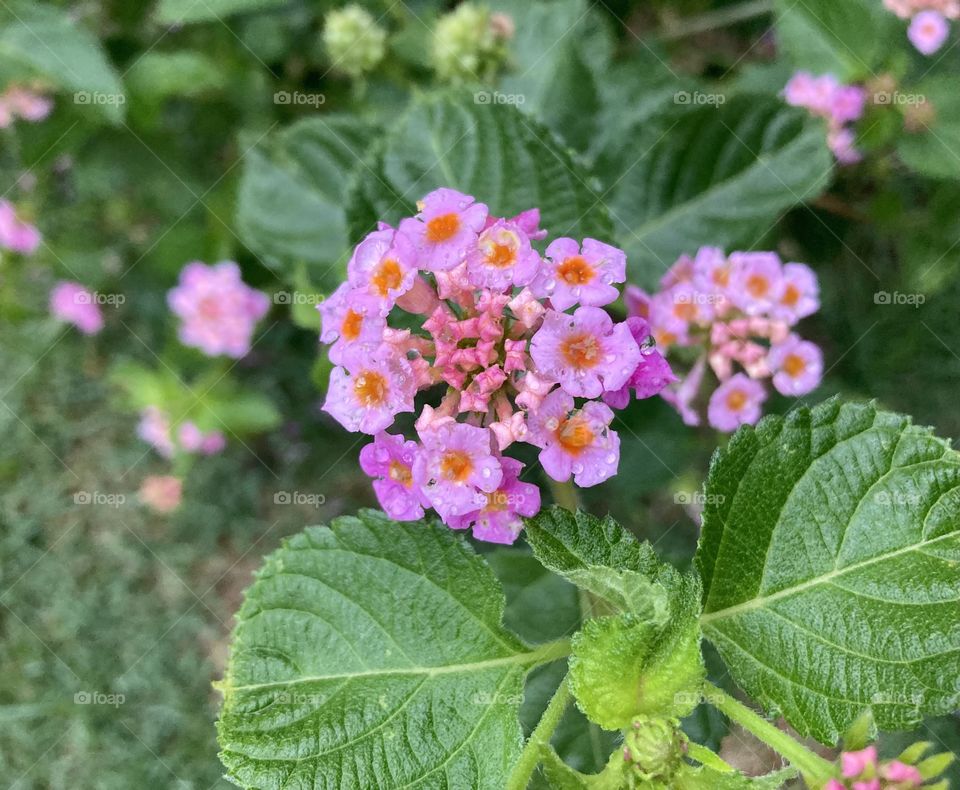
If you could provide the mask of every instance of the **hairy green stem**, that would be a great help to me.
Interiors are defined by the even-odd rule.
[[[735,769],[710,749],[696,742],[690,741],[687,745],[687,756],[703,765],[725,773],[733,773]]]
[[[539,722],[531,734],[509,778],[506,786],[507,790],[525,790],[541,760],[541,748],[548,745],[554,731],[559,724],[571,698],[567,676],[565,677],[550,700]]]
[[[742,3],[679,21],[671,25],[665,26],[660,36],[661,40],[674,40],[728,26],[754,17],[772,13],[774,9],[772,0],[750,0]]]
[[[562,638],[538,646],[524,656],[527,660],[524,663],[532,667],[541,665],[562,658],[569,656],[571,651],[571,643],[569,638]]]
[[[836,776],[836,769],[834,765],[813,752],[755,712],[712,684],[706,683],[704,687],[704,697],[712,705],[789,761],[792,765],[804,774],[809,784],[818,787]]]

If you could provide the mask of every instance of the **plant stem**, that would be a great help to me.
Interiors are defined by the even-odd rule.
[[[554,499],[555,503],[573,512],[577,511],[580,505],[579,498],[575,486],[571,480],[564,482],[558,482],[549,477],[549,486]]]
[[[710,12],[680,21],[665,27],[660,36],[661,40],[670,41],[728,26],[758,16],[774,12],[772,0],[748,0],[747,2]]]
[[[571,649],[570,639],[566,638],[561,638],[538,646],[533,650],[526,654],[529,661],[524,662],[531,667],[538,666],[570,655]]]
[[[562,718],[571,697],[567,677],[565,676],[547,706],[539,722],[531,734],[509,778],[506,786],[507,790],[525,790],[541,760],[541,748],[549,743],[553,733]]]
[[[782,731],[758,714],[710,683],[704,685],[704,697],[709,703],[785,758],[795,767],[802,772],[811,786],[820,787],[837,774],[835,766],[810,750],[788,734]]]
[[[735,769],[710,749],[696,742],[690,741],[687,745],[687,755],[703,765],[725,773],[733,773]]]

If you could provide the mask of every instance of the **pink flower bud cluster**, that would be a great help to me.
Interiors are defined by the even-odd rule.
[[[178,285],[167,293],[167,301],[172,312],[180,318],[179,338],[184,345],[197,348],[209,356],[224,355],[238,359],[250,352],[254,326],[268,312],[270,301],[267,294],[249,287],[242,281],[239,266],[230,260],[209,266],[197,261],[187,264],[181,272]]]
[[[38,248],[42,238],[37,228],[31,224],[19,218],[13,205],[8,201],[0,199],[0,249],[5,249],[18,254],[27,255],[33,254]]]
[[[550,478],[592,487],[617,473],[620,439],[612,428],[613,409],[625,406],[632,394],[648,398],[674,379],[667,363],[649,342],[649,326],[640,318],[616,324],[602,307],[619,298],[616,284],[625,281],[626,256],[621,250],[593,239],[557,238],[540,254],[532,243],[545,238],[536,208],[509,219],[490,216],[487,206],[460,192],[442,187],[423,198],[416,216],[401,220],[397,229],[382,224],[357,245],[348,264],[348,280],[319,307],[322,317],[321,337],[334,364],[324,408],[346,428],[375,436],[362,451],[359,459],[386,513],[397,520],[417,520],[431,506],[449,527],[471,530],[481,540],[512,544],[522,528],[521,517],[534,515],[541,506],[538,486],[522,481],[523,464],[502,454],[516,441],[539,447],[539,461]],[[437,406],[423,405],[415,424],[417,441],[386,432],[399,413],[415,411],[414,395],[423,390],[443,391]]]
[[[841,773],[844,781],[833,779],[827,783],[824,790],[903,790],[920,787],[924,779],[917,767],[897,760],[879,762],[876,747],[871,745],[859,751],[845,752],[841,754]]]
[[[710,425],[718,430],[730,432],[742,424],[755,424],[760,417],[767,392],[762,379],[772,378],[773,387],[783,395],[802,396],[819,386],[824,365],[819,347],[793,333],[791,328],[801,319],[819,310],[818,279],[809,267],[796,263],[783,264],[775,252],[735,252],[728,255],[718,248],[704,246],[694,257],[682,256],[661,279],[661,290],[651,296],[635,286],[627,286],[628,312],[649,322],[655,342],[671,359],[683,347],[699,351],[685,378],[660,394],[676,408],[687,425],[700,425],[701,417],[696,405],[709,366],[720,385],[710,395],[706,416]]]
[[[840,164],[853,164],[861,160],[862,156],[855,146],[856,134],[850,125],[861,118],[866,107],[867,93],[861,86],[841,84],[832,74],[815,76],[805,71],[797,71],[784,88],[784,98],[789,105],[806,108],[814,116],[824,118],[828,124],[827,144]]]
[[[100,308],[93,294],[79,283],[70,281],[59,281],[51,291],[49,299],[49,309],[54,318],[71,324],[84,334],[91,335],[98,333],[103,327],[104,321]]]
[[[214,455],[222,451],[226,445],[226,439],[222,431],[214,430],[205,433],[192,421],[183,421],[175,429],[167,412],[156,406],[149,406],[141,412],[141,419],[137,427],[138,436],[150,445],[164,458],[171,458],[178,452],[189,454]]]
[[[54,103],[50,99],[21,86],[14,85],[7,88],[0,96],[0,129],[8,128],[18,119],[34,122],[42,120],[48,116],[52,109]]]
[[[884,6],[901,18],[911,20],[908,30],[908,39],[921,54],[929,56],[939,51],[943,46],[949,36],[950,28],[949,20],[960,19],[960,0],[884,0]]]

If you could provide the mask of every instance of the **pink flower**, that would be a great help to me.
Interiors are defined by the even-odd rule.
[[[742,373],[737,373],[719,386],[711,396],[708,406],[708,420],[711,426],[719,430],[729,432],[744,424],[755,424],[760,418],[762,405],[767,396],[762,384]]]
[[[539,512],[541,505],[540,491],[536,485],[519,481],[519,474],[523,467],[521,462],[508,458],[501,458],[500,462],[503,472],[503,478],[497,489],[489,493],[478,492],[476,499],[479,509],[463,517],[454,517],[449,525],[456,529],[471,527],[474,537],[484,541],[508,545],[514,543],[523,527],[522,517],[532,517]]]
[[[821,349],[813,343],[801,339],[795,335],[791,335],[784,341],[772,347],[768,356],[767,363],[773,374],[773,386],[783,395],[798,397],[807,394],[819,386],[823,372],[823,361]]]
[[[480,234],[476,247],[470,251],[467,257],[467,274],[470,281],[475,287],[502,290],[512,286],[524,286],[529,284],[540,268],[541,260],[539,254],[531,247],[529,238],[518,226],[505,220],[498,220]]]
[[[877,751],[875,746],[872,745],[858,751],[843,752],[841,755],[841,762],[842,774],[844,778],[857,778],[867,770],[876,768],[877,760]]]
[[[355,289],[345,282],[329,297],[318,306],[322,322],[320,341],[331,344],[329,351],[330,361],[342,365],[351,353],[367,354],[381,345],[386,326],[385,311],[382,300],[364,290]]]
[[[591,238],[584,239],[582,246],[573,239],[564,237],[555,240],[546,248],[546,259],[543,270],[532,286],[535,295],[549,298],[554,309],[562,311],[576,304],[598,307],[611,303],[619,297],[619,291],[613,284],[624,282],[626,275],[626,255],[622,250]]]
[[[864,88],[854,85],[842,85],[834,92],[830,114],[831,121],[837,125],[858,121],[863,115],[867,100],[867,93]]]
[[[827,145],[839,163],[843,165],[856,164],[862,160],[862,154],[855,148],[856,134],[851,128],[838,128],[829,130],[827,138]]]
[[[265,315],[269,308],[268,295],[244,285],[237,264],[231,261],[225,261],[211,266],[198,262],[188,263],[181,272],[178,285],[168,292],[167,299],[170,308],[182,321],[179,331],[180,340],[185,345],[199,349],[209,356],[224,355],[239,359],[249,353],[255,324]]]
[[[166,458],[171,458],[175,450],[171,432],[171,425],[168,415],[157,406],[148,406],[141,413],[141,419],[137,427],[137,433],[138,437],[149,444],[162,456]]]
[[[788,263],[783,266],[783,288],[780,300],[771,310],[771,314],[776,318],[786,321],[792,325],[801,319],[816,312],[820,308],[818,280],[814,272],[807,265],[796,263]]]
[[[593,398],[598,397],[605,391],[620,390],[640,363],[640,350],[627,325],[623,323],[615,325],[607,313],[598,307],[579,307],[572,316],[551,309],[546,313],[542,326],[531,339],[530,354],[542,375],[559,383],[564,390],[574,396]]]
[[[697,289],[702,293],[724,295],[730,285],[732,266],[722,249],[714,247],[701,247],[694,258],[694,272],[693,281]]]
[[[53,103],[51,99],[19,86],[12,86],[0,95],[0,128],[5,128],[17,118],[33,122],[41,121],[48,116],[52,109]]]
[[[415,387],[412,370],[406,360],[387,350],[381,350],[376,353],[351,359],[351,367],[349,371],[342,367],[335,367],[331,373],[328,391],[323,410],[335,418],[348,430],[374,435],[389,427],[398,413],[414,411],[413,399]]]
[[[663,399],[677,410],[686,426],[699,426],[702,420],[693,405],[702,383],[706,369],[706,357],[700,357],[690,370],[686,377],[680,381],[679,386],[664,390],[662,394]]]
[[[50,292],[49,307],[51,314],[56,318],[71,324],[84,334],[91,335],[98,333],[103,327],[104,323],[100,308],[93,294],[79,283],[68,281],[59,281]]]
[[[477,496],[478,492],[491,493],[497,490],[503,478],[501,462],[491,451],[492,434],[486,429],[463,423],[452,422],[441,425],[434,430],[421,433],[423,447],[414,464],[414,480],[435,510],[448,524],[450,518],[469,514],[477,509]]]
[[[620,444],[618,435],[609,427],[614,415],[609,406],[592,400],[577,410],[572,396],[561,390],[555,390],[544,399],[538,410],[529,415],[529,441],[542,448],[538,459],[549,476],[560,482],[568,480],[572,474],[577,485],[583,487],[597,485],[615,474],[618,468]]]
[[[748,315],[755,315],[767,312],[780,302],[783,295],[784,285],[782,274],[782,265],[778,255],[772,252],[735,252],[730,255],[730,261],[734,268],[733,278],[729,292],[731,301]]]
[[[353,288],[368,294],[387,308],[392,307],[396,300],[411,289],[417,276],[416,251],[413,243],[403,234],[388,227],[371,233],[357,246],[348,264],[348,281]]]
[[[222,451],[226,446],[226,438],[222,432],[215,430],[205,433],[192,421],[185,421],[179,426],[178,435],[181,448],[188,453],[199,453],[205,455],[213,455]]]
[[[167,514],[174,511],[180,506],[182,499],[182,480],[174,476],[164,475],[162,476],[147,476],[142,483],[138,495],[141,502],[155,512],[162,514]]]
[[[914,46],[921,54],[929,56],[941,49],[949,35],[949,24],[942,14],[933,10],[923,10],[914,16],[908,29],[908,38]]]
[[[853,790],[882,790],[881,782],[877,779],[870,779],[872,780],[854,782],[852,786]]]
[[[677,380],[669,365],[660,352],[650,345],[651,335],[649,323],[639,317],[629,317],[625,322],[641,351],[641,357],[637,367],[621,390],[606,392],[602,396],[605,403],[614,409],[623,409],[629,404],[630,390],[633,389],[638,399],[648,398],[659,393],[669,384]]]
[[[838,780],[834,779],[830,779],[824,787],[824,790],[846,790],[846,786]]]
[[[406,234],[415,244],[421,257],[420,267],[430,271],[449,271],[463,262],[484,226],[489,211],[485,204],[474,202],[474,198],[448,188],[440,188],[428,194],[418,205],[420,212],[416,217],[402,220],[399,226],[400,232]]]
[[[403,436],[378,432],[373,442],[362,448],[359,458],[361,468],[368,475],[375,478],[373,487],[380,505],[390,518],[400,521],[416,520],[423,517],[425,501],[418,486],[414,485],[413,467],[419,449],[417,442],[404,440]]]
[[[880,772],[883,777],[889,781],[900,784],[905,784],[912,787],[919,787],[924,780],[919,770],[915,767],[896,760],[892,760],[883,765]]]
[[[42,239],[41,235],[36,227],[18,218],[13,205],[8,201],[0,199],[0,247],[19,254],[30,255],[36,251]]]
[[[808,109],[812,114],[827,118],[831,117],[836,93],[841,87],[839,81],[832,75],[814,76],[808,72],[800,71],[795,74],[787,84],[784,90],[784,98],[788,104]]]

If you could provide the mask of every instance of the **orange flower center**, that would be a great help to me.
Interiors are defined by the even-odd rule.
[[[395,482],[399,483],[405,487],[410,488],[412,484],[412,473],[410,467],[398,461],[390,461],[388,473],[390,479]]]
[[[559,426],[556,433],[558,441],[565,451],[574,456],[578,455],[587,447],[593,444],[595,436],[587,421],[584,417],[578,415],[563,420]]]
[[[729,267],[724,266],[713,269],[712,276],[712,280],[715,285],[726,288],[729,285],[730,271]]]
[[[389,291],[394,290],[400,287],[402,280],[402,271],[398,262],[393,259],[386,259],[380,264],[371,278],[371,282],[374,287],[376,293],[381,297],[386,297]]]
[[[446,480],[458,483],[463,483],[468,479],[473,469],[473,464],[471,458],[466,452],[460,451],[449,451],[444,454],[441,460],[440,467],[440,474]]]
[[[358,402],[363,406],[367,408],[379,406],[385,402],[388,392],[388,384],[386,378],[378,372],[367,370],[360,373],[355,377],[353,384],[354,394]]]
[[[806,362],[802,357],[796,354],[788,354],[783,363],[783,370],[792,378],[796,378],[803,374],[806,369]]]
[[[581,369],[592,368],[600,362],[600,348],[596,337],[592,334],[582,333],[567,338],[561,344],[561,352],[566,361],[576,368]]]
[[[450,213],[431,218],[426,224],[426,238],[429,243],[441,243],[447,241],[457,233],[460,227],[460,219],[457,213]]]
[[[596,273],[593,267],[581,256],[576,256],[565,259],[557,269],[558,276],[566,283],[572,286],[585,285],[591,282],[594,278]]]
[[[789,307],[794,307],[798,302],[801,294],[796,285],[791,283],[786,286],[782,300],[782,304],[783,304]]]
[[[512,266],[515,262],[516,257],[514,249],[512,245],[507,244],[493,243],[486,256],[486,262],[490,265],[497,268],[506,268]]]
[[[770,286],[769,280],[763,275],[755,274],[748,277],[746,284],[746,288],[749,294],[755,298],[760,298],[766,295]]]
[[[676,317],[686,322],[693,321],[697,316],[697,308],[692,302],[686,301],[675,303],[673,312]]]
[[[743,409],[746,404],[748,399],[746,394],[743,390],[735,389],[728,394],[726,399],[727,407],[732,411],[737,412]]]
[[[665,330],[659,329],[653,332],[656,344],[662,346],[668,346],[674,344],[678,338],[675,334]]]
[[[341,325],[340,333],[342,338],[349,341],[357,339],[360,335],[363,323],[363,315],[351,309],[348,309]]]

